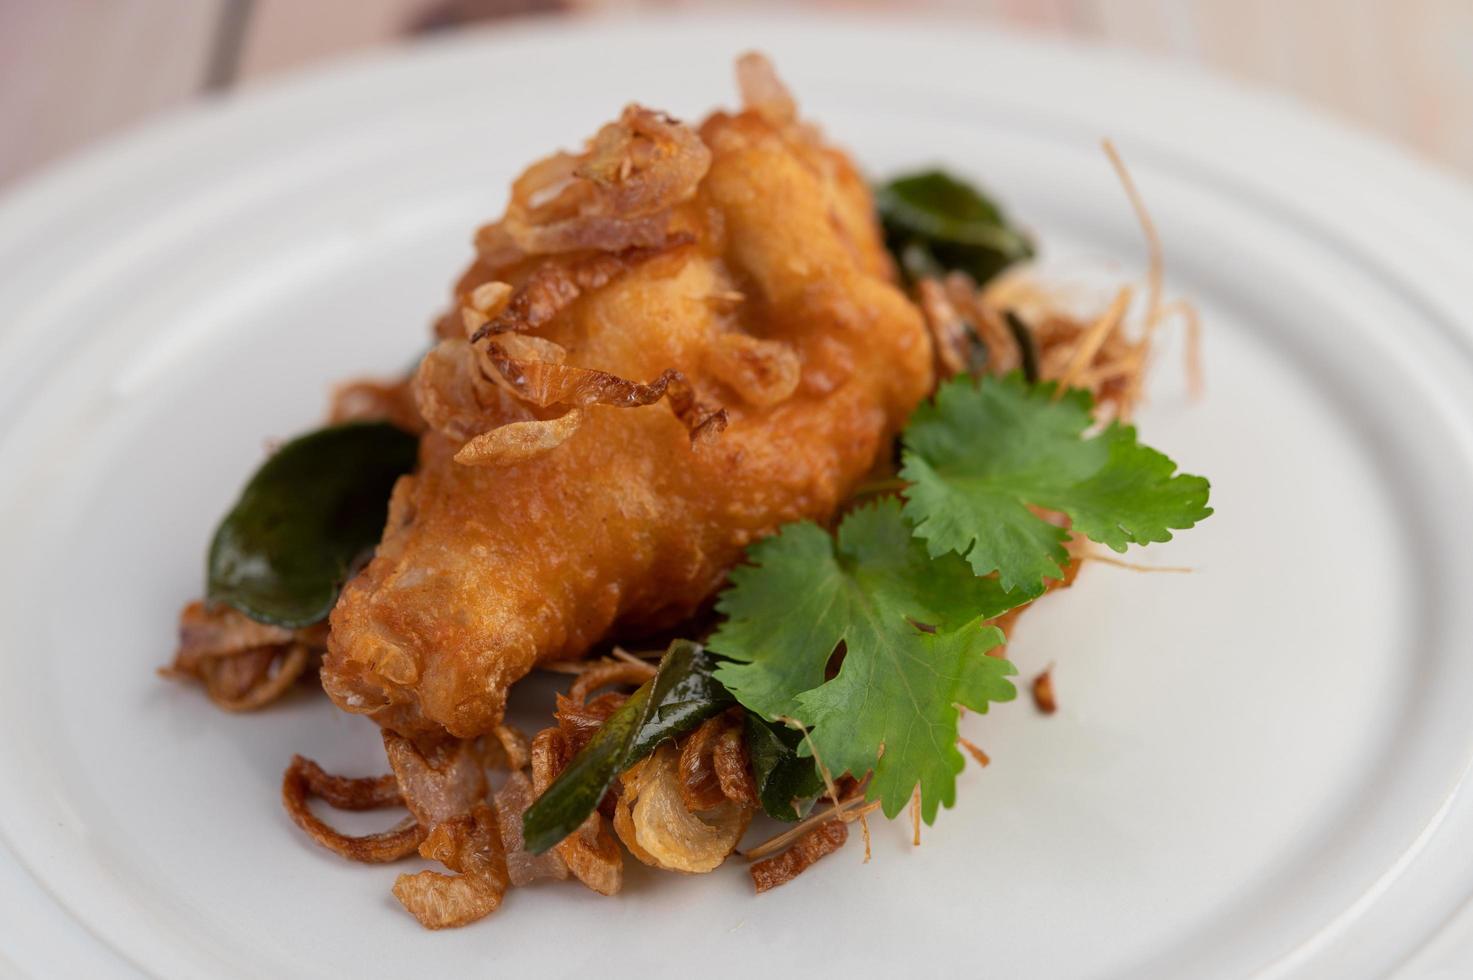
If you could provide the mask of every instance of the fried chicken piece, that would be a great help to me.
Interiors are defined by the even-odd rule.
[[[831,519],[932,384],[932,350],[920,314],[895,286],[864,182],[848,158],[796,121],[792,103],[763,61],[749,56],[740,65],[746,110],[712,115],[697,132],[638,106],[596,135],[583,155],[558,154],[533,166],[517,181],[506,217],[477,234],[479,257],[458,284],[459,305],[439,325],[440,345],[425,358],[413,385],[426,430],[416,473],[398,482],[377,556],[347,586],[333,613],[323,684],[338,705],[408,736],[445,731],[462,739],[488,732],[501,721],[508,687],[539,662],[580,656],[607,635],[669,628],[706,603],[748,544],[794,519]]]

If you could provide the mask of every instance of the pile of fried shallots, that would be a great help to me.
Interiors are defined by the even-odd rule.
[[[399,875],[392,891],[425,927],[459,927],[497,909],[507,889],[545,878],[575,879],[601,895],[617,894],[624,878],[621,842],[636,859],[657,868],[688,873],[712,872],[734,852],[758,806],[737,708],[717,716],[625,771],[581,828],[544,855],[531,855],[522,844],[522,814],[628,696],[614,691],[589,696],[602,686],[639,684],[654,674],[652,666],[631,657],[564,666],[579,670],[567,695],[557,696],[556,723],[529,740],[513,727],[501,725],[490,738],[422,745],[386,730],[382,735],[393,774],[374,778],[347,778],[326,773],[312,761],[297,755],[283,778],[283,802],[292,819],[319,844],[351,860],[380,864],[418,854],[443,863],[452,874],[427,870]],[[778,853],[749,865],[758,892],[783,884],[845,841],[846,820],[869,809],[853,806],[863,789],[850,781],[839,809],[828,808],[750,854]],[[312,796],[345,811],[405,807],[410,815],[386,831],[365,836],[347,836],[322,820],[308,806]],[[494,789],[491,774],[501,776]]]

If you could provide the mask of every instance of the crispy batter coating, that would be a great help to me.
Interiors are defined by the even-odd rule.
[[[508,218],[478,234],[480,256],[457,285],[458,306],[438,326],[441,343],[420,368],[414,391],[426,422],[418,470],[395,487],[387,530],[374,559],[346,588],[334,612],[322,681],[337,704],[408,736],[446,731],[462,739],[490,732],[502,719],[508,687],[539,662],[576,658],[607,636],[668,628],[706,603],[750,542],[795,519],[830,519],[931,386],[933,352],[920,314],[894,284],[864,181],[844,154],[823,145],[793,118],[791,103],[768,92],[741,114],[714,114],[698,130],[703,154],[690,155],[690,130],[645,109],[625,110],[627,130],[605,129],[582,158],[562,154],[528,170],[579,190],[570,196],[551,183],[558,243],[596,241],[596,247],[531,255],[530,208],[515,195]],[[608,210],[622,181],[658,191],[663,212],[635,206],[627,220]],[[508,423],[549,422],[478,442],[456,462],[462,447]],[[645,169],[686,153],[663,182]],[[637,383],[623,389],[594,373]],[[584,218],[598,226],[582,239]]]

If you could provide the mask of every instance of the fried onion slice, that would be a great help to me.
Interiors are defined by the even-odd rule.
[[[531,745],[531,761],[530,765],[534,794],[539,797],[558,776],[573,754],[569,749],[566,738],[559,728],[549,728],[541,731],[534,738]]]
[[[488,765],[514,772],[525,769],[530,763],[530,741],[522,731],[513,725],[503,724],[495,727],[489,739],[483,739],[483,747],[482,758]]]
[[[743,732],[742,713],[735,709],[709,719],[684,739],[680,747],[679,765],[681,798],[687,809],[696,812],[708,811],[729,801],[754,808],[758,802],[755,781],[751,773]]]
[[[195,673],[205,684],[207,694],[217,707],[230,712],[246,712],[258,710],[285,695],[305,671],[311,660],[311,652],[304,644],[292,643],[206,659],[200,662]]]
[[[309,796],[316,795],[340,809],[371,809],[399,803],[396,787],[391,797],[385,789],[382,778],[348,779],[327,774],[315,763],[297,754],[284,774],[282,788],[283,805],[292,821],[318,844],[350,860],[367,863],[388,863],[412,854],[425,838],[425,832],[413,817],[407,818],[389,830],[364,836],[349,836],[335,829],[313,814],[308,804]]]
[[[191,678],[202,683],[212,701],[223,710],[241,712],[257,710],[285,695],[313,663],[314,656],[325,644],[325,633],[318,627],[292,630],[256,622],[226,605],[212,608],[197,600],[184,607],[179,618],[179,642],[173,664],[160,670],[160,675],[174,679]]]
[[[631,104],[618,120],[599,129],[583,156],[558,153],[533,164],[517,178],[500,232],[508,242],[525,255],[555,254],[590,249],[604,251],[659,244],[665,238],[670,209],[690,197],[711,164],[711,152],[693,130],[664,114]],[[499,257],[511,253],[503,247],[485,249]]]
[[[588,694],[602,687],[612,684],[639,685],[653,677],[656,672],[654,665],[646,663],[632,663],[627,661],[605,660],[589,667],[577,676],[570,686],[568,697],[579,704],[586,702]]]
[[[623,794],[618,803],[619,810],[627,810],[627,815],[616,816],[616,830],[635,856],[653,866],[686,873],[706,873],[718,867],[735,848],[752,817],[752,808],[729,801],[703,813],[692,813],[682,800],[678,751],[667,741],[640,767],[625,774]]]
[[[481,759],[472,741],[449,739],[418,745],[412,740],[386,729],[382,733],[386,753],[405,805],[423,827],[432,828],[446,821],[464,816],[484,800],[487,790],[486,778]]]
[[[716,737],[712,753],[712,763],[723,795],[732,802],[754,807],[758,805],[759,798],[747,751],[742,725],[738,723],[727,727]]]
[[[569,757],[582,749],[613,712],[623,705],[627,698],[624,694],[612,692],[600,695],[585,703],[568,696],[557,695],[555,716],[568,748]]]
[[[534,855],[526,851],[523,830],[523,816],[535,798],[531,781],[523,771],[513,771],[497,792],[494,798],[509,878],[512,885],[520,887],[542,878],[567,879],[569,872],[566,864],[556,850],[540,855]]]
[[[190,671],[201,660],[243,652],[263,647],[282,645],[293,641],[294,633],[290,629],[258,622],[227,606],[207,607],[203,601],[197,600],[186,605],[180,614],[178,628],[179,643],[176,654],[175,669]]]
[[[613,896],[621,890],[623,863],[618,844],[605,817],[597,811],[589,815],[576,831],[556,847],[556,853],[562,858],[573,875],[589,889],[604,896]]]
[[[969,343],[962,317],[953,304],[941,280],[934,278],[923,278],[916,285],[916,292],[932,342],[938,378],[948,379],[968,370],[970,364]]]
[[[574,170],[574,175],[592,181],[599,189],[600,203],[606,210],[623,215],[636,215],[667,209],[689,198],[709,168],[712,154],[694,130],[662,112],[631,104],[624,109],[619,120],[604,125],[589,143],[586,155]]]
[[[658,247],[668,237],[669,211],[629,216],[616,216],[590,208],[584,213],[577,213],[577,207],[569,207],[574,212],[569,217],[537,223],[514,211],[513,205],[501,223],[507,239],[521,254],[531,256],[566,253],[584,250],[616,251],[636,247]],[[575,180],[570,173],[565,179],[565,192],[556,196],[571,205],[577,198],[587,202],[593,201],[592,182]]]
[[[456,874],[449,874],[428,870],[398,876],[392,890],[396,898],[425,928],[436,929],[459,927],[483,918],[497,909],[509,885],[509,878],[496,810],[485,803],[478,803],[467,814],[438,823],[418,848],[423,857],[440,862]]]
[[[1035,705],[1039,712],[1046,715],[1053,715],[1057,710],[1057,703],[1052,678],[1052,664],[1035,677],[1031,686],[1031,691]]]
[[[314,761],[298,755],[293,758],[292,767],[297,769],[311,794],[323,800],[335,809],[355,811],[370,810],[402,805],[403,801],[399,790],[397,778],[392,774],[376,777],[345,777],[327,773]]]
[[[411,388],[418,412],[429,427],[456,442],[464,443],[487,430],[487,416],[501,415],[502,403],[516,404],[502,393],[478,364],[478,357],[465,339],[453,338],[441,341],[424,356],[415,372]]]
[[[713,759],[715,744],[728,725],[728,720],[720,715],[706,720],[683,741],[679,757],[680,797],[685,807],[692,812],[707,811],[727,802]]]
[[[652,867],[662,867],[656,857],[640,845],[633,817],[633,806],[635,798],[632,791],[638,790],[640,771],[647,760],[642,760],[621,776],[621,793],[616,802],[612,823],[615,834],[634,857],[642,863]]]
[[[518,397],[531,404],[542,407],[560,404],[582,407],[597,405],[626,408],[643,406],[667,399],[673,412],[689,431],[692,445],[725,430],[728,419],[726,409],[709,407],[698,399],[694,388],[680,371],[668,368],[654,381],[647,384],[628,380],[608,372],[561,363],[517,358],[494,335],[487,341],[485,352],[498,375]]]
[[[556,418],[547,420],[528,420],[508,423],[475,436],[462,445],[453,458],[456,463],[473,466],[498,466],[511,465],[534,459],[555,449],[569,439],[581,425],[584,413],[582,409],[575,408]]]

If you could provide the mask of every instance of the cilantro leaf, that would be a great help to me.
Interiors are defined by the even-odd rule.
[[[729,659],[717,669],[717,677],[744,705],[770,719],[793,717],[809,728],[818,758],[834,773],[874,771],[868,795],[881,800],[887,816],[900,813],[919,785],[924,819],[933,821],[939,804],[951,806],[963,760],[956,748],[958,704],[980,712],[991,702],[1011,700],[1017,693],[1006,677],[1016,672],[1010,663],[986,654],[1003,640],[1001,632],[984,622],[1028,600],[1024,594],[1004,591],[996,579],[977,577],[957,555],[930,557],[902,518],[898,501],[888,500],[849,513],[834,539],[810,521],[791,525],[748,549],[753,564],[735,569],[717,608],[728,617],[709,641],[710,649]],[[841,643],[846,651],[837,676],[825,682],[827,664]]]
[[[1137,441],[1134,427],[1113,422],[1095,437],[1083,437],[1091,422],[1092,399],[1086,391],[1070,390],[1056,398],[1054,384],[1029,385],[1016,374],[1004,378],[958,379],[943,385],[934,400],[918,409],[904,433],[902,479],[909,481],[904,512],[933,557],[953,552],[964,556],[978,576],[996,572],[1004,589],[1041,594],[1045,578],[1061,578],[1068,532],[1035,515],[1030,506],[1068,514],[1074,530],[1123,553],[1128,544],[1170,541],[1172,529],[1187,529],[1211,514],[1207,479],[1177,472],[1174,461]]]

